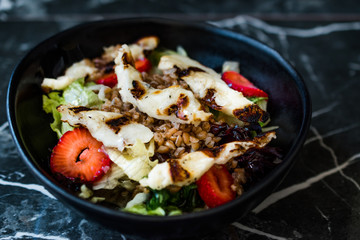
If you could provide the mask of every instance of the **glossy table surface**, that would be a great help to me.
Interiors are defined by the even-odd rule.
[[[34,178],[22,161],[12,140],[6,116],[6,90],[12,71],[27,51],[41,41],[60,31],[83,22],[111,18],[118,18],[144,16],[156,16],[193,21],[204,21],[245,34],[263,42],[278,51],[291,62],[304,78],[312,98],[312,122],[307,139],[296,163],[278,189],[248,215],[224,228],[215,235],[207,236],[202,239],[358,239],[360,234],[360,109],[359,105],[360,73],[360,10],[360,4],[336,1],[250,1],[242,3],[238,1],[222,1],[221,5],[214,0],[204,2],[183,0],[175,2],[155,0],[151,1],[98,1],[54,1],[49,0],[23,1],[0,0],[0,77],[0,153],[1,164],[0,173],[0,239],[136,239],[104,227],[81,217],[58,201]]]

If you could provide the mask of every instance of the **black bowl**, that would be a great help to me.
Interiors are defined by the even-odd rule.
[[[94,219],[108,226],[112,226],[126,234],[163,237],[178,236],[187,236],[216,230],[242,217],[268,196],[282,180],[292,165],[304,141],[310,123],[311,107],[309,95],[302,79],[293,67],[274,50],[257,41],[240,34],[204,24],[194,24],[161,19],[145,19],[125,19],[94,22],[83,24],[62,32],[42,42],[27,54],[14,71],[9,84],[7,99],[7,112],[12,134],[18,149],[25,163],[53,195],[89,218]],[[191,57],[216,70],[220,71],[222,63],[226,60],[236,60],[241,62],[242,73],[270,95],[269,108],[273,125],[278,125],[277,138],[272,144],[282,148],[285,152],[284,161],[255,186],[234,201],[213,209],[179,216],[163,217],[137,215],[118,211],[91,203],[76,196],[62,186],[50,173],[48,163],[51,150],[57,141],[56,135],[52,132],[49,126],[51,119],[42,109],[42,92],[39,85],[44,77],[55,77],[61,75],[65,68],[85,57],[92,58],[101,54],[103,47],[118,43],[129,43],[147,35],[156,35],[160,37],[161,46],[174,49],[179,45],[183,46]]]

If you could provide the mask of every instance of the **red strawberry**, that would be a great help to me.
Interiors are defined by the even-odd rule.
[[[259,89],[252,83],[247,79],[239,73],[234,71],[228,71],[223,73],[222,78],[228,85],[230,87],[235,90],[242,92],[245,97],[268,97],[268,94],[260,89]]]
[[[236,198],[236,193],[230,188],[233,183],[233,178],[224,165],[213,165],[197,182],[198,191],[200,196],[207,206],[211,208],[222,205]]]
[[[135,68],[140,72],[148,72],[151,68],[151,62],[146,58],[142,58],[144,59],[140,59],[136,61],[135,62]]]
[[[106,75],[105,75],[101,78],[97,80],[96,81],[97,84],[102,84],[112,88],[116,85],[118,81],[117,80],[117,75],[115,73],[111,73]]]
[[[92,182],[96,180],[104,174],[109,169],[111,162],[107,154],[102,151],[102,143],[93,138],[87,129],[83,128],[76,128],[72,131],[68,131],[60,138],[58,143],[53,150],[50,161],[50,167],[53,173],[58,173],[72,180],[78,180],[81,182]]]

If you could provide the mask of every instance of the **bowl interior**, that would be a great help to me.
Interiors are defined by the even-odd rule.
[[[234,33],[203,24],[197,25],[158,19],[129,19],[127,20],[114,20],[83,24],[58,34],[35,47],[20,63],[14,71],[8,90],[8,116],[14,138],[19,149],[26,163],[36,176],[40,178],[53,194],[69,203],[73,206],[78,205],[86,212],[99,213],[99,211],[111,218],[129,218],[135,221],[158,221],[156,217],[134,216],[130,214],[120,213],[91,204],[73,196],[65,190],[61,186],[49,173],[48,163],[51,150],[57,141],[56,135],[51,130],[49,124],[52,120],[50,116],[44,113],[42,109],[42,92],[39,85],[44,77],[56,77],[62,74],[65,69],[73,63],[85,57],[92,58],[100,55],[104,46],[120,43],[131,43],[144,36],[149,35],[159,36],[161,46],[172,49],[180,45],[186,50],[189,56],[220,72],[223,61],[229,60],[239,61],[242,73],[270,95],[269,108],[273,125],[279,126],[277,133],[277,139],[271,144],[281,147],[286,153],[283,163],[269,176],[257,186],[232,203],[216,210],[210,210],[209,213],[190,214],[191,218],[203,215],[216,221],[214,217],[221,211],[231,216],[227,216],[228,220],[234,220],[234,216],[239,217],[264,198],[279,182],[290,166],[303,141],[309,124],[310,108],[310,102],[306,88],[301,78],[292,67],[273,50],[256,41],[239,34]],[[188,217],[183,216],[178,218],[180,222]],[[238,207],[242,204],[247,206]]]

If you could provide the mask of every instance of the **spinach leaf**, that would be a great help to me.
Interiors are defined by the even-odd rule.
[[[151,198],[146,202],[146,206],[148,210],[153,210],[159,207],[163,208],[168,214],[173,213],[172,214],[177,214],[182,211],[186,212],[190,212],[195,209],[204,207],[204,203],[200,197],[197,191],[197,184],[192,184],[187,186],[183,187],[177,192],[173,193],[166,189],[159,190],[155,190],[151,189]]]

